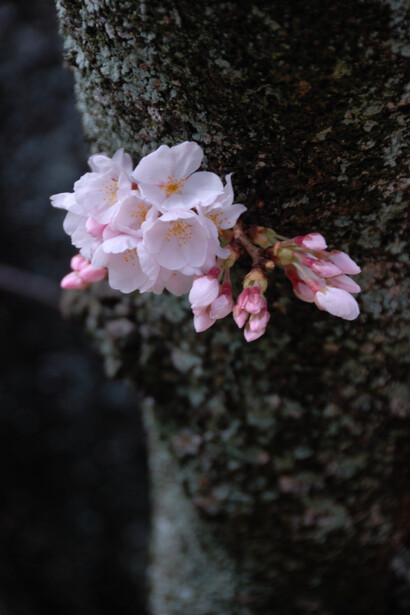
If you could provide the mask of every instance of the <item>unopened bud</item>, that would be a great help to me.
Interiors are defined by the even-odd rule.
[[[294,254],[292,249],[280,246],[282,245],[280,244],[276,244],[275,249],[275,255],[277,260],[282,266],[286,266],[291,264],[293,262],[294,258]]]
[[[267,281],[267,277],[265,273],[259,268],[255,268],[250,271],[245,277],[243,283],[243,287],[245,288],[249,287],[258,286],[261,292],[262,293],[266,292],[267,286],[268,285]]]
[[[253,226],[248,230],[247,234],[253,244],[257,245],[263,248],[267,248],[271,243],[268,237],[266,228],[261,226]]]

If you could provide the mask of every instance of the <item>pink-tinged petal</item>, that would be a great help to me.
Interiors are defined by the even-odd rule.
[[[330,262],[323,261],[318,259],[314,261],[311,265],[312,270],[320,276],[326,278],[336,276],[342,273],[340,269],[334,264]]]
[[[220,289],[219,282],[214,277],[210,278],[207,276],[201,276],[194,280],[192,287],[189,293],[189,299],[192,308],[207,307],[218,297]]]
[[[257,314],[250,316],[249,321],[249,326],[250,330],[254,333],[260,332],[260,331],[264,332],[266,328],[268,322],[270,318],[270,314],[266,309]]]
[[[245,310],[246,308],[246,304],[251,293],[251,289],[247,286],[239,295],[237,301],[237,305],[241,310]]]
[[[214,300],[210,306],[209,314],[211,318],[216,319],[221,319],[225,317],[232,312],[233,306],[233,302],[232,297],[225,294],[221,294]]]
[[[328,285],[331,286],[342,289],[350,293],[357,293],[361,291],[360,286],[349,277],[343,274],[342,275],[336,276],[328,280]]]
[[[297,282],[293,287],[294,294],[301,300],[311,303],[314,302],[315,297],[315,293],[305,284],[302,282]]]
[[[89,285],[88,283],[82,280],[79,276],[78,272],[75,271],[68,274],[61,280],[60,284],[61,288],[66,289],[74,289],[79,290],[86,289]]]
[[[246,341],[249,342],[254,341],[259,338],[265,333],[265,329],[254,331],[251,330],[249,324],[247,324],[244,330],[244,336]]]
[[[317,233],[311,233],[302,237],[301,245],[307,249],[316,251],[317,250],[323,250],[327,248],[327,245],[325,239],[321,234]]]
[[[328,312],[333,315],[349,320],[355,319],[359,314],[359,308],[356,300],[346,291],[338,288],[328,287],[316,293],[315,298],[315,303],[319,308]]]
[[[262,311],[266,310],[267,304],[265,297],[262,295],[258,286],[255,286],[250,289],[250,292],[246,299],[243,303],[243,308],[250,314],[257,314]],[[239,303],[239,297],[238,299],[238,305]]]
[[[210,317],[208,309],[204,308],[199,309],[194,311],[194,326],[197,333],[202,332],[211,327],[215,323],[215,319]]]
[[[341,251],[334,250],[329,253],[329,257],[332,262],[339,268],[342,273],[349,274],[358,274],[361,270],[359,266],[353,261],[349,255]]]
[[[241,328],[244,326],[247,320],[249,315],[247,311],[240,308],[238,304],[233,307],[233,317],[238,327]]]
[[[107,268],[96,268],[89,264],[84,267],[78,272],[80,278],[84,281],[90,283],[98,282],[106,279],[107,275]]]
[[[79,271],[88,265],[89,265],[89,261],[88,261],[80,254],[76,254],[71,258],[70,265],[72,270],[75,271]]]

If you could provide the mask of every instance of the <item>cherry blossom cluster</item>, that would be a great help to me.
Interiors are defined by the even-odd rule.
[[[341,318],[352,320],[358,316],[359,308],[351,293],[358,293],[361,289],[348,275],[360,273],[360,269],[348,255],[337,250],[329,251],[322,235],[314,233],[289,239],[279,236],[271,229],[255,226],[245,230],[238,218],[247,208],[235,202],[230,174],[225,177],[225,185],[215,173],[198,170],[204,156],[201,149],[195,142],[185,142],[173,147],[163,145],[142,159],[134,169],[131,157],[120,148],[111,159],[103,154],[92,155],[88,162],[91,169],[76,182],[72,193],[62,193],[51,196],[52,206],[67,210],[63,227],[79,251],[71,260],[71,272],[62,279],[61,286],[67,289],[82,289],[107,277],[111,287],[126,293],[134,291],[160,293],[165,289],[176,295],[188,294],[193,313],[195,330],[200,333],[231,313],[239,328],[243,328],[246,341],[256,340],[264,334],[270,315],[265,295],[268,285],[268,276],[278,265],[283,267],[297,297]],[[251,257],[253,267],[243,280],[243,288],[234,303],[229,270],[244,253]]]
[[[112,288],[128,293],[133,291],[161,293],[166,289],[177,296],[189,292],[195,277],[211,270],[218,258],[223,259],[229,252],[220,245],[220,232],[232,228],[245,207],[239,204],[233,204],[233,192],[230,174],[226,178],[225,186],[216,174],[205,171],[196,172],[203,158],[202,149],[195,142],[185,142],[170,148],[165,145],[143,158],[134,170],[131,157],[121,149],[111,158],[100,153],[88,159],[91,171],[82,176],[74,185],[74,192],[57,194],[51,197],[52,206],[68,210],[63,227],[88,264],[83,270],[83,261],[73,260],[71,273],[62,280],[62,288],[83,288],[91,282],[100,280],[104,270]]]

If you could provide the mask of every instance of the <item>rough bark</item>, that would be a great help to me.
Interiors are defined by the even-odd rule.
[[[210,331],[196,336],[186,301],[171,296],[119,295],[102,284],[85,293],[66,296],[66,312],[83,322],[104,356],[108,375],[127,378],[144,393],[153,490],[153,525],[151,579],[151,608],[153,615],[284,615],[312,613],[323,615],[404,613],[410,606],[409,494],[409,409],[406,404],[405,231],[405,190],[409,186],[405,141],[407,128],[405,71],[410,53],[404,42],[409,23],[404,2],[295,0],[271,3],[232,2],[56,0],[68,62],[74,71],[78,103],[92,150],[111,153],[121,145],[137,159],[160,145],[195,139],[206,151],[206,167],[221,174],[233,171],[237,199],[249,207],[244,222],[268,225],[291,236],[311,231],[322,231],[332,248],[346,249],[362,266],[361,318],[352,323],[343,322],[295,299],[284,277],[276,271],[268,292],[272,317],[266,336],[248,345],[229,318],[217,323]]]

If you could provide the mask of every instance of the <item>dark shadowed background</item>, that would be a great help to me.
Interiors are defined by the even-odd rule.
[[[58,281],[68,270],[69,260],[74,251],[62,229],[63,213],[49,207],[49,194],[72,190],[73,182],[86,170],[87,148],[82,139],[80,120],[74,106],[71,75],[64,69],[52,0],[17,0],[0,2],[0,121],[1,125],[0,228],[0,328],[1,332],[0,413],[1,488],[0,511],[0,615],[42,615],[48,609],[60,615],[71,614],[142,613],[144,600],[143,574],[148,525],[145,447],[136,395],[117,383],[106,381],[98,360],[80,331],[63,320],[58,310]]]

